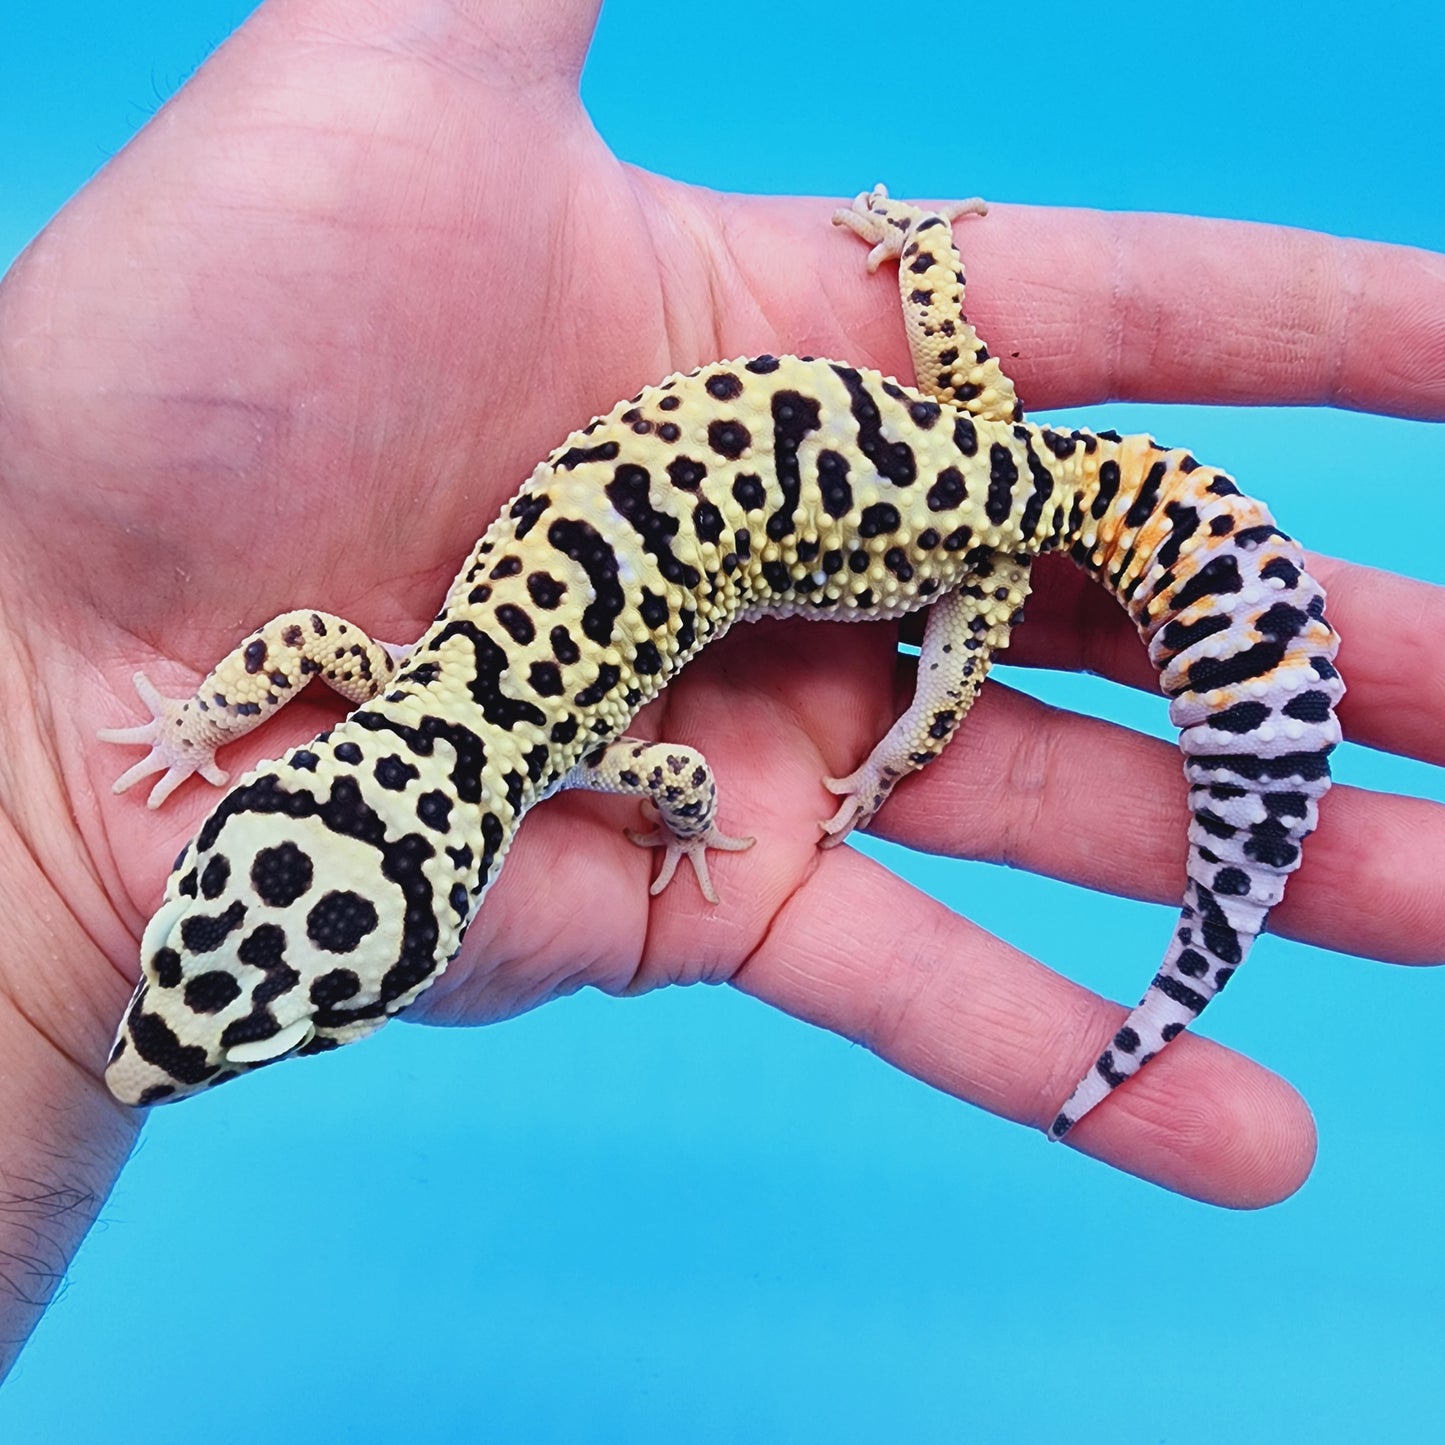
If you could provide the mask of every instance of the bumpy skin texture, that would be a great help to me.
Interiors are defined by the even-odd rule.
[[[796,614],[842,619],[892,617],[932,603],[914,704],[852,776],[827,782],[844,800],[824,829],[829,843],[872,816],[899,779],[934,758],[954,732],[1021,609],[1033,555],[1062,549],[1117,596],[1147,639],[1185,749],[1192,818],[1185,905],[1159,976],[1051,1126],[1057,1138],[1192,1020],[1245,957],[1316,819],[1342,686],[1331,662],[1337,642],[1299,548],[1223,474],[1148,439],[1035,427],[962,314],[963,276],[944,216],[890,202],[880,188],[838,217],[875,246],[872,264],[893,255],[922,391],[831,361],[769,356],[718,363],[651,387],[567,439],[537,470],[473,550],[434,622],[392,676],[393,650],[355,633],[328,659],[298,612],[250,637],[187,704],[150,700],[157,720],[112,740],[151,742],[153,754],[120,782],[166,768],[165,785],[214,767],[209,727],[254,727],[310,669],[370,697],[335,729],[251,773],[219,804],[178,860],[142,943],[142,977],[120,1029],[106,1078],[118,1099],[141,1106],[183,1097],[284,1056],[320,1052],[369,1034],[437,979],[487,892],[527,808],[563,786],[591,787],[643,798],[659,827],[635,840],[666,849],[658,889],[685,856],[711,898],[705,851],[748,846],[718,830],[712,771],[695,751],[627,738],[626,724],[701,647],[741,619]],[[224,679],[254,690],[254,710],[238,713]]]

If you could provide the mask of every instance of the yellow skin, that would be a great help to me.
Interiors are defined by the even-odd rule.
[[[895,292],[859,267],[855,240],[819,226],[817,199],[717,197],[624,168],[604,150],[574,92],[593,17],[588,5],[496,3],[419,39],[400,0],[370,5],[267,3],[148,130],[63,212],[0,289],[0,837],[0,894],[9,942],[0,959],[0,1156],[5,1173],[78,1201],[45,1221],[0,1214],[0,1248],[39,1262],[0,1303],[0,1340],[21,1341],[117,1174],[139,1127],[99,1078],[115,1020],[134,984],[139,933],[171,862],[215,797],[192,783],[157,814],[110,794],[116,756],[93,733],[134,713],[132,673],[144,667],[165,692],[185,692],[249,621],[313,596],[386,638],[417,636],[466,546],[563,430],[659,376],[716,357],[805,350],[906,373]],[[739,631],[708,651],[637,726],[702,747],[759,844],[729,859],[721,909],[681,886],[649,899],[650,857],[621,834],[629,803],[569,794],[530,817],[477,930],[419,1017],[486,1023],[589,984],[619,994],[707,976],[854,1039],[937,1088],[1041,1130],[1124,1011],[1083,991],[844,848],[818,854],[816,820],[832,805],[817,780],[862,758],[909,696],[889,623],[833,628],[779,621]],[[1004,355],[1032,409],[1122,397],[1327,402],[1445,417],[1445,384],[1427,322],[1445,308],[1445,265],[1415,251],[1214,222],[995,209],[966,228],[973,319]],[[996,860],[1160,903],[1178,896],[1185,804],[1174,745],[1047,709],[995,683],[973,709],[967,742],[890,800],[877,830],[914,846]],[[1229,1205],[1263,1205],[1296,1189],[1314,1157],[1309,1111],[1286,1083],[1210,1041],[1187,1037],[1067,1142],[1170,1188]],[[1434,805],[1340,788],[1272,927],[1323,945],[1403,962],[1433,962],[1445,953],[1445,819]],[[1317,558],[1338,629],[1369,647],[1340,659],[1352,682],[1344,720],[1357,740],[1445,762],[1445,697],[1434,675],[1401,693],[1422,636],[1445,629],[1439,590]],[[1153,669],[1115,602],[1067,564],[1042,566],[1010,660],[1089,668],[1153,690]],[[320,729],[341,707],[317,688],[225,760],[236,771]],[[1369,299],[1345,348],[1331,301],[1350,275]],[[1361,836],[1409,841],[1366,877],[1355,866]]]

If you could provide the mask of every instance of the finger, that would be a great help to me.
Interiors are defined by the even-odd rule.
[[[852,1039],[925,1083],[1019,1123],[1042,1130],[1125,1014],[1122,1009],[1089,994],[916,890],[852,849],[841,849],[824,856],[814,877],[779,914],[764,943],[735,977],[737,987],[798,1017]],[[1067,1142],[1117,1167],[1200,1200],[1240,1208],[1263,1206],[1293,1193],[1309,1172],[1315,1148],[1314,1124],[1301,1098],[1284,1082],[1246,1059],[1208,1041],[1187,1034],[1069,1135]]]
[[[1285,227],[1187,217],[996,205],[986,218],[959,223],[955,231],[968,271],[970,318],[1006,365],[1031,409],[1121,400],[1265,404],[1325,404],[1420,418],[1445,417],[1445,257],[1413,248],[1350,240]],[[801,198],[748,205],[759,224],[746,236],[728,228],[729,252],[720,269],[746,286],[747,304],[719,308],[723,318],[757,316],[759,295],[772,295],[778,306],[765,308],[770,323],[785,318],[814,346],[819,282],[833,305],[837,334],[824,333],[817,349],[911,374],[893,295],[867,273],[857,244],[814,223],[825,201]],[[783,222],[800,229],[792,278],[778,262]]]
[[[922,774],[903,783],[879,816],[876,832],[913,848],[995,861],[1108,892],[1159,903],[1178,903],[1184,883],[1188,816],[1178,748],[1117,725],[1054,708],[995,682],[982,693],[965,726],[967,732]],[[1336,785],[1321,809],[1320,826],[1304,847],[1304,862],[1270,916],[1269,931],[1317,945],[1398,963],[1435,964],[1445,959],[1445,898],[1439,887],[1440,860],[1445,857],[1445,808],[1431,802]]]

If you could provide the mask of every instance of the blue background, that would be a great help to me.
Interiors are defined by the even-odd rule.
[[[1275,1067],[1305,1091],[1320,1120],[1320,1163],[1301,1194],[1271,1211],[1235,1215],[1173,1197],[927,1090],[859,1050],[724,990],[674,991],[626,1003],[583,995],[488,1031],[391,1030],[330,1066],[270,1072],[201,1104],[159,1114],[0,1400],[0,1438],[19,1441],[568,1440],[1407,1441],[1445,1438],[1445,1238],[1440,1015],[1445,979],[1269,941],[1204,1029]],[[619,0],[606,9],[583,84],[596,124],[625,159],[720,188],[846,196],[884,176],[895,192],[1251,217],[1445,250],[1440,6],[1316,4],[1288,23],[1266,5],[1148,6],[655,5]],[[0,21],[0,262],[7,261],[251,8],[237,0],[189,0],[166,7],[7,5]],[[1112,406],[1073,419],[1173,437],[1252,481],[1289,528],[1317,548],[1445,582],[1434,490],[1445,496],[1445,427],[1340,413]],[[1004,871],[880,850],[891,864],[1000,934],[1105,993],[1132,1000],[1163,944],[1169,913]],[[1164,735],[1163,704],[1098,682],[1003,668],[1009,684]],[[1344,780],[1442,797],[1434,770],[1344,748]],[[1361,1072],[1359,1038],[1386,1063]]]

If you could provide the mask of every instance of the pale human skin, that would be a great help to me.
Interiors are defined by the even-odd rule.
[[[126,1159],[143,1117],[112,1101],[99,1075],[137,969],[136,942],[168,867],[217,795],[191,782],[158,814],[109,785],[130,759],[93,741],[97,728],[138,720],[130,674],[142,666],[168,691],[184,692],[248,627],[294,605],[324,605],[391,639],[418,635],[466,549],[537,460],[569,430],[646,383],[713,358],[791,350],[908,372],[893,285],[866,274],[857,242],[825,224],[836,200],[718,197],[623,167],[590,128],[575,87],[596,7],[587,1],[271,0],[26,252],[0,287],[0,895],[8,944],[0,961],[0,1361],[12,1360]],[[645,717],[646,731],[700,746],[719,772],[723,823],[759,845],[713,863],[723,903],[711,910],[686,880],[649,899],[650,855],[625,841],[626,805],[568,794],[535,811],[460,956],[412,1016],[483,1024],[589,985],[619,994],[708,977],[856,1040],[934,1087],[1041,1130],[1124,1013],[928,899],[852,849],[819,852],[817,822],[834,807],[818,780],[850,770],[884,732],[908,691],[889,626],[801,623],[742,628],[703,656]],[[1444,257],[1224,221],[1000,208],[957,229],[969,263],[971,314],[1035,409],[1119,398],[1238,403],[1324,402],[1411,416],[1445,418]],[[913,847],[1000,861],[1141,899],[1178,900],[1186,818],[1178,753],[1168,744],[1051,710],[994,682],[942,761],[898,790],[878,830]],[[1226,1048],[1188,1036],[1069,1135],[1069,1144],[1168,1188],[1234,1207],[1284,1198],[1309,1173],[1316,1139],[1307,1106],[1285,1082]],[[1436,962],[1445,952],[1445,812],[1432,803],[1336,788],[1272,929],[1306,941],[1401,963]],[[1353,738],[1436,762],[1445,761],[1445,682],[1419,642],[1445,630],[1445,592],[1320,558],[1350,690],[1341,715]],[[1044,567],[1010,660],[1087,668],[1152,690],[1153,671],[1115,602],[1064,563]],[[340,709],[319,695],[221,756],[234,773],[316,731]]]

